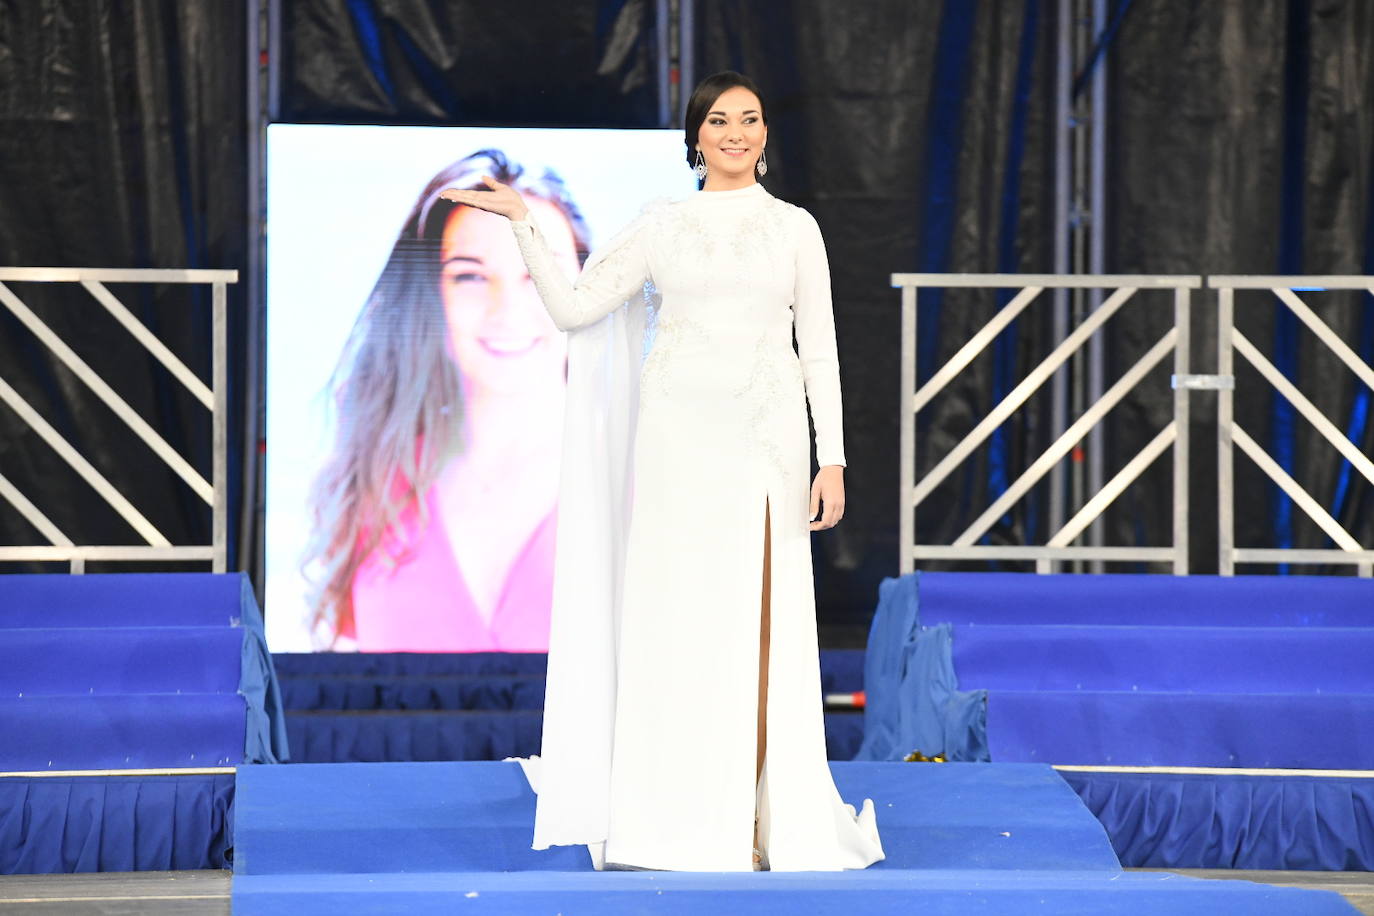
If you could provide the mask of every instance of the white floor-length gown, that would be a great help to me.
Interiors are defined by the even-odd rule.
[[[805,210],[777,200],[758,184],[653,207],[589,262],[574,286],[561,274],[534,222],[511,224],[532,278],[555,323],[570,331],[569,394],[542,755],[522,762],[538,795],[534,847],[586,843],[597,865],[697,871],[751,871],[756,810],[767,867],[778,871],[864,868],[883,857],[871,799],[856,813],[837,793],[826,758],[808,514],[810,475],[807,405],[810,401],[820,465],[844,465],[839,377],[827,259],[817,223]],[[771,519],[771,631],[765,771],[755,783],[762,571],[766,505]]]

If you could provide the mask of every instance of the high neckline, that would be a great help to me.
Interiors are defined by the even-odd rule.
[[[691,197],[695,200],[710,201],[735,200],[765,195],[767,191],[760,183],[756,182],[745,187],[721,191],[713,191],[699,190]]]

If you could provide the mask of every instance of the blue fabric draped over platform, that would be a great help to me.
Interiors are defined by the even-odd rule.
[[[866,698],[863,741],[854,760],[899,760],[916,750],[929,758],[941,755],[951,761],[987,761],[986,691],[960,691],[951,658],[951,633],[949,627],[922,628],[919,611],[920,574],[885,580],[880,587],[878,606],[871,626],[864,675]]]
[[[106,871],[216,869],[228,867],[233,838],[234,774],[190,774],[182,775],[0,777],[0,874],[45,874]]]
[[[1166,867],[1307,870],[1374,870],[1374,778],[1335,775],[1186,774],[1061,771],[1063,777],[1104,826],[1123,865],[1135,867]]]
[[[920,573],[883,583],[868,645],[866,735],[858,759],[898,759],[916,749],[929,756],[1092,766],[1374,770],[1374,582],[1351,578],[1289,577],[1195,577]],[[1286,775],[1187,777],[1150,773],[1128,776],[1078,772],[1069,779],[1107,827],[1125,864],[1175,867],[1370,868],[1374,860],[1374,780]]]
[[[0,577],[0,726],[24,740],[0,742],[0,771],[198,767],[281,761],[288,757],[284,711],[264,636],[263,621],[246,576],[202,574],[115,574],[111,575],[17,575]]]
[[[280,654],[274,657],[285,704],[293,759],[299,762],[393,762],[459,760],[496,760],[539,753],[545,685],[546,654],[540,653],[364,654],[325,654]],[[863,650],[824,650],[820,656],[823,690],[828,693],[853,693],[863,689]],[[862,716],[855,712],[833,711],[825,715],[827,746],[832,759],[850,759],[862,740]]]

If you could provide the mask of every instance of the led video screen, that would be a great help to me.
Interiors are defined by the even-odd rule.
[[[679,131],[275,125],[268,130],[266,537],[266,623],[272,651],[544,651],[547,647],[567,343],[541,306],[504,217],[452,205],[437,196],[447,187],[478,187],[484,174],[518,187],[571,279],[587,256],[654,199],[680,196],[696,188]]]

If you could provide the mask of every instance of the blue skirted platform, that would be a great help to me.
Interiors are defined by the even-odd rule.
[[[282,689],[294,761],[312,763],[493,760],[539,754],[547,656],[542,653],[380,654],[324,654],[278,654],[274,658]],[[863,689],[863,650],[823,650],[820,657],[824,693],[853,693]],[[863,720],[861,712],[835,709],[825,714],[827,749],[831,759],[851,759],[862,741]]]
[[[1018,761],[1113,767],[1195,767],[1327,770],[1323,775],[1072,772],[1065,776],[1105,824],[1124,863],[1135,866],[1274,869],[1374,869],[1374,777],[1374,654],[1374,581],[1345,578],[1293,577],[1039,576],[1008,574],[918,574],[884,582],[866,664],[868,703],[861,759],[897,759],[915,750],[956,760]]]
[[[1043,765],[833,763],[840,795],[853,804],[873,797],[887,858],[863,872],[737,874],[593,871],[585,847],[529,850],[535,799],[516,763],[481,763],[354,764],[240,768],[236,815],[237,848],[233,900],[238,914],[443,913],[454,911],[509,914],[536,913],[896,913],[1217,914],[1350,914],[1355,911],[1335,894],[1121,871],[1102,828],[1053,770]]]
[[[287,758],[284,715],[265,642],[261,616],[245,576],[198,574],[125,574],[117,575],[16,575],[0,577],[0,764],[0,874],[225,868],[232,843],[233,766],[243,762],[272,763]]]

